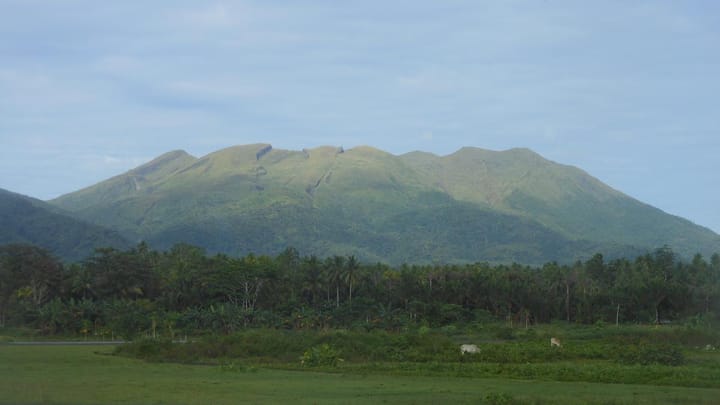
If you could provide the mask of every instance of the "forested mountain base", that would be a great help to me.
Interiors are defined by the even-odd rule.
[[[173,337],[203,333],[224,334],[255,327],[297,330],[339,328],[398,331],[414,327],[438,327],[504,319],[510,326],[524,326],[560,320],[579,324],[654,323],[676,322],[681,319],[697,322],[713,322],[720,313],[720,255],[714,254],[709,261],[697,254],[690,263],[680,262],[668,247],[636,258],[605,262],[601,254],[573,265],[547,264],[541,267],[484,264],[392,267],[381,264],[362,264],[354,256],[302,257],[291,247],[276,257],[248,255],[243,257],[209,256],[197,247],[181,244],[166,252],[152,251],[143,243],[129,250],[99,249],[84,261],[65,266],[43,249],[26,245],[0,246],[0,326],[20,326],[32,328],[43,334],[78,335],[132,339],[142,335]]]

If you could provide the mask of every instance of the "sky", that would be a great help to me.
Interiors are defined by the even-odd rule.
[[[576,166],[616,189],[667,212],[720,231],[720,1],[516,1],[512,0],[374,1],[190,1],[0,0],[0,188],[47,200],[122,173],[168,151],[182,149],[198,157],[229,146],[270,142],[275,148],[297,150],[323,145],[344,146],[369,145],[396,154],[418,150],[447,155],[466,145],[494,150],[527,147],[556,162]]]

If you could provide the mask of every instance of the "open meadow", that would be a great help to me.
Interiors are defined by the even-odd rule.
[[[0,345],[0,404],[174,404],[299,403],[439,403],[536,404],[716,404],[720,395],[720,388],[678,387],[664,381],[662,386],[650,384],[614,384],[577,381],[549,381],[538,379],[472,377],[473,369],[480,375],[488,372],[476,367],[481,364],[443,363],[345,363],[336,367],[310,369],[279,363],[221,362],[202,364],[185,364],[145,361],[118,355],[112,346],[28,346]],[[717,368],[717,357],[711,357],[712,368]],[[582,368],[579,363],[574,366],[579,372]]]

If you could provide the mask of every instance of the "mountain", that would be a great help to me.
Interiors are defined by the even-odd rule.
[[[169,152],[140,167],[90,187],[58,198],[49,202],[88,221],[115,229],[131,239],[144,239],[154,247],[166,248],[179,241],[203,246],[210,251],[233,254],[260,253],[275,254],[292,245],[304,254],[333,255],[355,254],[364,260],[393,263],[462,262],[484,261],[538,264],[553,260],[565,262],[585,258],[600,250],[608,256],[635,255],[667,244],[680,254],[720,252],[720,237],[712,231],[639,202],[611,188],[577,168],[556,164],[525,148],[498,152],[466,147],[446,157],[417,151],[399,157],[368,146],[345,150],[332,146],[298,151],[278,150],[265,143],[230,147],[197,159],[182,151]]]
[[[668,245],[687,256],[698,252],[715,253],[720,247],[720,236],[710,230],[679,217],[670,215],[658,209],[629,197],[609,187],[580,169],[554,163],[527,149],[513,149],[502,152],[494,152],[475,148],[464,148],[444,158],[426,154],[410,153],[401,157],[405,162],[446,192],[456,200],[488,205],[499,211],[532,219],[570,238],[653,248]]]
[[[56,208],[39,200],[0,189],[0,245],[14,243],[26,243],[43,247],[58,257],[67,261],[76,261],[88,257],[93,251],[95,247],[105,247],[126,248],[130,246],[129,242],[116,232],[76,219]]]

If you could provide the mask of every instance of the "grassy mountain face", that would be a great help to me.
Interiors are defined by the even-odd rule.
[[[588,240],[650,248],[660,247],[667,244],[686,256],[699,252],[709,253],[717,251],[720,245],[720,237],[712,231],[633,199],[609,187],[580,169],[551,162],[527,149],[512,149],[501,153],[472,148],[464,148],[454,154],[443,157],[419,153],[413,153],[401,156],[406,163],[420,172],[433,183],[457,200],[487,205],[499,211],[532,219],[574,240]]]
[[[15,243],[26,243],[43,247],[58,257],[67,261],[75,261],[83,259],[90,255],[95,247],[106,246],[121,248],[126,248],[131,244],[116,232],[95,225],[89,224],[62,213],[56,208],[41,201],[0,189],[0,245]]]
[[[205,247],[212,252],[243,254],[251,252],[274,254],[291,245],[305,254],[334,255],[354,254],[363,259],[393,263],[462,262],[481,261],[538,264],[551,260],[566,261],[586,257],[599,250],[607,254],[632,254],[667,244],[682,253],[720,251],[720,236],[684,220],[666,214],[615,191],[580,170],[551,162],[524,148],[498,152],[467,148],[445,157],[419,152],[397,156],[369,147],[352,148],[321,147],[299,151],[276,150],[266,143],[226,148],[198,159],[180,151],[170,152],[142,166],[91,187],[58,198],[51,203],[89,221],[116,229],[131,239],[144,239],[160,249],[181,241]]]
[[[62,197],[62,203],[59,207],[72,207],[72,211],[84,210],[96,206],[111,203],[116,200],[125,198],[129,194],[148,188],[152,188],[155,183],[159,182],[193,163],[197,159],[182,151],[174,151],[165,154],[151,161],[122,175],[117,176],[91,187],[80,190]]]

